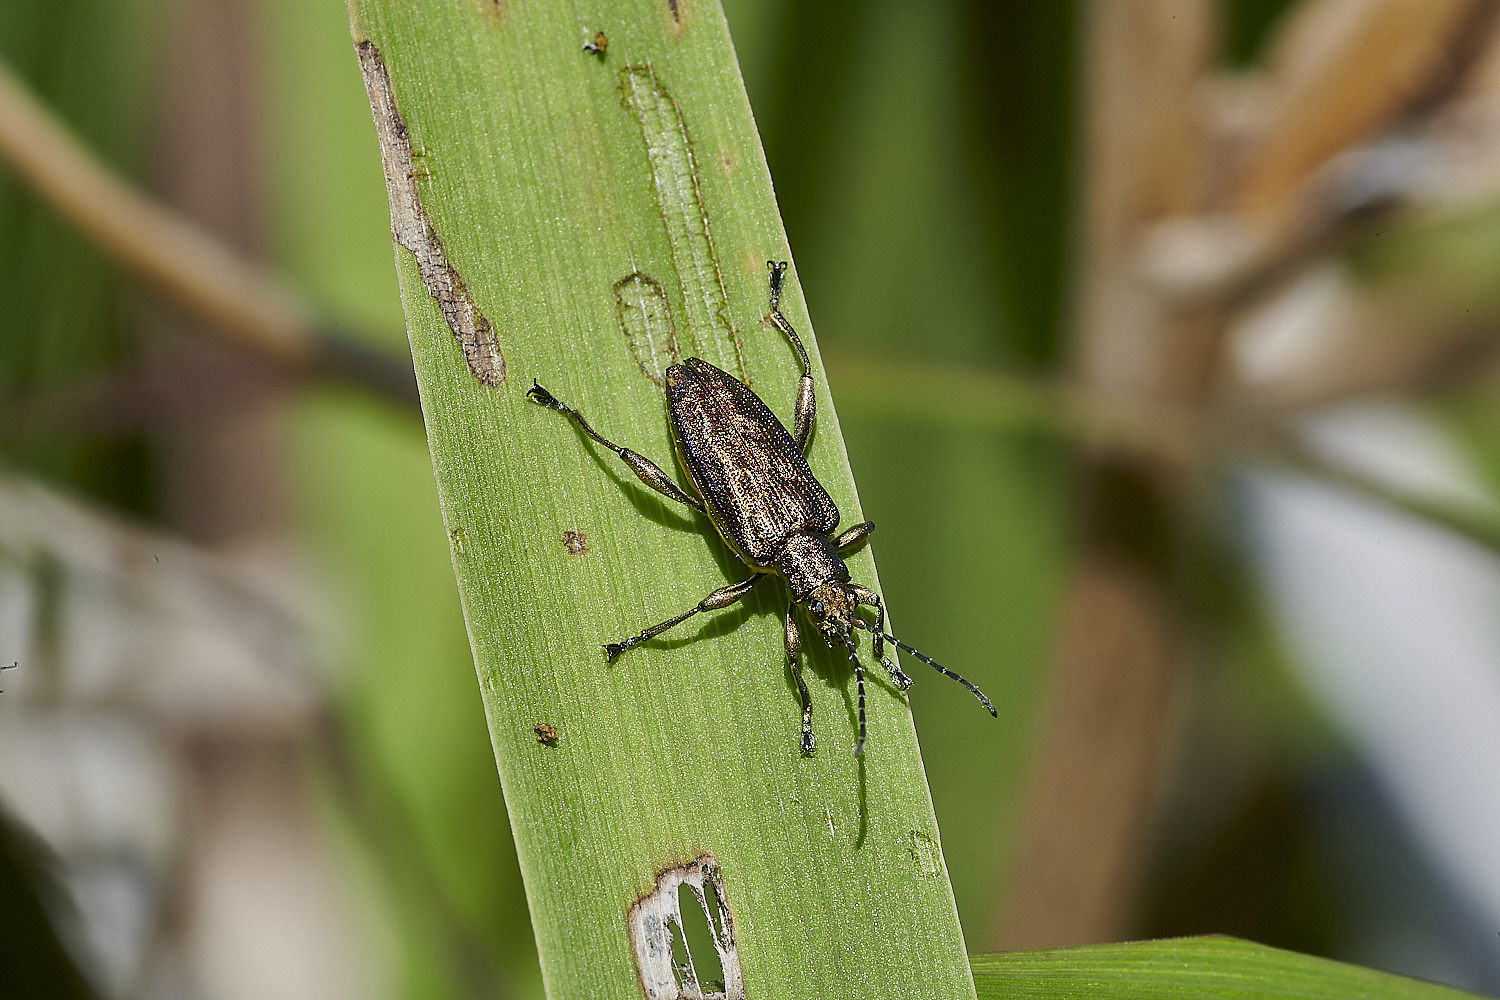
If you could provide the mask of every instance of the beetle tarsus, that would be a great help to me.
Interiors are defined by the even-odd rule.
[[[881,663],[888,671],[894,684],[904,693],[911,687],[913,680],[910,676],[905,674],[889,657],[883,655],[879,657]]]
[[[567,410],[551,393],[534,380],[532,388],[527,391],[526,396],[537,404],[560,410]]]
[[[772,260],[768,260],[767,265],[770,272],[770,303],[773,310],[777,308],[788,262],[784,261],[779,262]]]

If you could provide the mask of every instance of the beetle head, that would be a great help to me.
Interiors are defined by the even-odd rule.
[[[803,603],[808,615],[830,646],[837,648],[847,645],[850,640],[855,614],[855,603],[843,584],[837,581],[831,581],[815,589]]]

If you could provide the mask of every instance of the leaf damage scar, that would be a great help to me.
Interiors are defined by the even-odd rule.
[[[616,282],[613,287],[618,325],[634,358],[647,378],[660,387],[664,387],[664,370],[681,360],[671,308],[665,292],[654,279],[637,271]]]
[[[667,30],[674,39],[681,40],[687,27],[685,23],[690,12],[689,5],[689,0],[666,0],[666,7],[671,19]]]
[[[627,911],[627,926],[639,978],[647,1000],[744,1000],[745,994],[732,914],[725,898],[721,871],[715,858],[705,853],[689,864],[666,868],[657,875],[655,888],[638,899]],[[690,897],[698,904],[685,915],[683,900]],[[691,925],[701,933],[690,934],[686,928]]]
[[[380,52],[373,42],[366,40],[355,44],[378,136],[391,213],[393,238],[415,257],[424,288],[439,307],[473,374],[485,385],[495,387],[504,381],[507,366],[491,323],[477,307],[461,275],[448,260],[443,245],[423,205],[417,183],[422,170],[415,166],[410,136],[395,102],[389,75]]]
[[[729,317],[727,294],[715,248],[690,137],[681,108],[648,64],[624,67],[619,74],[622,106],[632,113],[640,127],[647,154],[657,204],[680,283],[687,332],[700,356],[717,362],[721,370],[735,370],[748,385],[740,336]]]

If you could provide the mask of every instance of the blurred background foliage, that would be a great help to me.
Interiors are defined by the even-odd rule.
[[[311,580],[327,632],[311,707],[236,724],[174,717],[160,736],[181,819],[172,857],[141,883],[135,951],[105,962],[77,930],[60,933],[102,996],[252,997],[280,982],[281,996],[538,997],[542,987],[419,424],[410,414],[347,385],[292,379],[244,353],[198,345],[191,320],[137,287],[8,171],[0,170],[0,450],[9,475],[33,477],[200,545],[247,573]],[[1023,846],[1028,790],[1045,742],[1050,686],[1075,556],[1086,540],[1093,457],[1023,398],[1009,417],[964,404],[988,385],[997,398],[1068,375],[1077,360],[1086,208],[1086,5],[1052,0],[823,0],[726,0],[725,6],[862,491],[898,635],[963,670],[1002,708],[998,727],[953,690],[924,682],[912,698],[955,894],[971,950],[1002,946]],[[1462,888],[1424,846],[1326,700],[1311,697],[1245,545],[1246,502],[1222,462],[1193,477],[1171,579],[1181,661],[1150,790],[1136,806],[1148,833],[1123,851],[1135,875],[1115,891],[1119,937],[1218,932],[1500,991],[1500,947]],[[341,4],[291,0],[116,0],[9,0],[0,7],[0,56],[104,161],[272,267],[334,331],[395,355],[405,351],[379,160]],[[338,978],[280,955],[268,924],[308,899],[267,895],[262,923],[212,864],[220,790],[244,774],[292,816],[282,833],[315,839],[355,956],[386,955],[329,992],[305,986]],[[1361,231],[1331,251],[1353,277],[1439,325],[1457,308],[1478,313],[1465,344],[1495,328],[1500,215],[1480,208],[1387,221],[1399,239]],[[1408,390],[1495,492],[1500,483],[1500,410],[1484,381],[1437,380],[1425,369],[1378,388]],[[1230,81],[1255,70],[1292,0],[1226,0],[1216,8],[1217,61]],[[2,920],[24,927],[38,899],[7,873]],[[57,709],[10,676],[7,711]],[[20,837],[7,838],[17,874],[40,863]],[[925,400],[893,395],[891,372],[924,386]]]

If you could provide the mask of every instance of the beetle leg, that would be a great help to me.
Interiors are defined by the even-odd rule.
[[[785,619],[785,644],[789,669],[798,689],[802,710],[802,724],[801,749],[803,753],[811,753],[814,749],[814,739],[811,723],[812,704],[809,692],[802,675],[800,660],[801,640],[800,631],[795,619],[795,605],[789,603]]]
[[[874,522],[865,521],[851,527],[836,537],[832,543],[836,551],[842,554],[846,551],[864,543],[875,530]]]
[[[811,437],[815,416],[816,405],[809,356],[799,336],[791,325],[779,311],[779,298],[787,266],[786,262],[767,261],[770,272],[770,317],[774,325],[789,338],[796,350],[802,363],[803,373],[799,382],[792,435],[800,450],[805,452]]]
[[[764,574],[757,574],[741,582],[723,587],[711,593],[689,611],[648,629],[619,643],[608,643],[603,646],[607,662],[612,662],[626,650],[668,630],[700,612],[718,610],[733,604],[745,596],[764,578]]]
[[[641,481],[664,496],[690,507],[700,513],[706,513],[702,502],[686,493],[656,464],[630,449],[616,445],[595,432],[580,413],[562,403],[534,381],[533,386],[526,395],[534,402],[561,412],[577,425],[588,437],[619,455]]]
[[[874,607],[877,613],[876,631],[872,633],[872,643],[874,654],[891,675],[892,680],[901,691],[906,691],[912,683],[912,679],[907,675],[890,659],[884,654],[884,641],[882,636],[885,626],[885,612],[881,597],[867,588],[857,584],[848,584],[847,589],[858,604]]]

